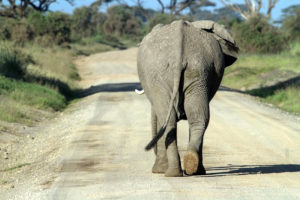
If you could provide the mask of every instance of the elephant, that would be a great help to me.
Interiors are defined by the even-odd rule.
[[[205,175],[206,171],[203,165],[203,158],[202,154],[204,133],[208,125],[210,116],[209,103],[215,94],[219,87],[226,67],[231,65],[237,60],[239,48],[229,33],[220,25],[215,22],[206,20],[193,22],[179,20],[166,25],[157,24],[143,39],[138,49],[137,60],[137,64],[138,74],[143,91],[150,102],[151,106],[151,111],[152,139],[145,149],[149,150],[153,148],[156,156],[155,162],[152,168],[152,173],[163,173],[167,177],[176,177],[185,175]],[[177,146],[177,122],[181,120],[187,120],[189,125],[189,140],[188,147],[183,159],[184,170],[182,170],[180,159]]]

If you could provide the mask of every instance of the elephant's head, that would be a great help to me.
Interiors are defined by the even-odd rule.
[[[213,21],[207,20],[202,20],[200,21],[192,22],[191,24],[195,27],[206,31],[212,33],[212,34],[218,41],[225,56],[225,64],[226,66],[230,66],[232,64],[236,61],[238,57],[238,53],[239,49],[231,35],[229,34],[227,30],[217,23]]]

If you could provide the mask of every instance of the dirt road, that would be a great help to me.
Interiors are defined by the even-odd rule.
[[[152,174],[151,170],[154,159],[154,152],[144,152],[144,147],[151,137],[150,126],[150,106],[144,95],[136,95],[133,91],[138,85],[138,78],[136,74],[136,49],[111,52],[98,54],[78,60],[79,69],[82,79],[81,85],[87,89],[80,95],[85,99],[76,103],[57,119],[37,129],[42,130],[51,136],[46,140],[39,139],[53,147],[42,148],[44,162],[37,162],[38,166],[30,170],[30,176],[25,176],[11,188],[5,190],[1,193],[0,199],[41,199],[66,200],[99,199],[162,199],[166,200],[171,199],[247,199],[300,199],[300,121],[294,117],[257,102],[245,95],[222,88],[210,104],[211,110],[211,117],[210,124],[204,139],[204,165],[207,170],[207,176],[198,176],[175,178],[167,178],[159,174]],[[179,125],[179,152],[183,154],[187,146],[188,136],[188,130],[187,123],[183,121]]]

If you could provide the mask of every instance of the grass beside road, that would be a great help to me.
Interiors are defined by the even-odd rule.
[[[33,83],[28,83],[18,80],[7,78],[0,76],[0,120],[11,122],[17,122],[30,123],[33,119],[35,122],[37,115],[33,113],[36,109],[40,110],[53,111],[59,111],[66,107],[67,103],[66,98],[61,94],[54,89],[53,89]]]
[[[67,106],[68,102],[72,95],[72,91],[78,87],[76,81],[81,79],[73,62],[74,56],[74,50],[57,46],[49,48],[40,46],[36,44],[27,44],[23,47],[17,46],[12,42],[4,41],[0,42],[0,121],[24,123],[29,125],[46,117],[51,116],[55,111],[61,111]]]
[[[273,104],[282,109],[289,112],[300,114],[300,81],[298,81],[293,84],[280,88],[265,88],[248,91],[249,94],[260,97],[266,102]]]
[[[59,46],[44,47],[34,43],[27,43],[22,46],[15,45],[13,41],[0,41],[0,120],[10,122],[18,122],[27,124],[31,124],[35,121],[39,121],[45,117],[45,115],[49,116],[56,111],[62,111],[74,97],[75,93],[78,89],[77,81],[81,79],[73,62],[75,57],[81,55],[88,55],[99,52],[108,51],[120,46],[126,48],[128,45],[112,38],[106,43],[102,43],[108,38],[85,38],[82,42],[70,44],[63,47]]]
[[[236,63],[230,67],[226,68],[224,78],[222,84],[228,87],[244,91],[249,94],[260,97],[262,101],[273,104],[278,107],[286,111],[300,114],[300,58],[300,43],[295,43],[290,50],[290,51],[279,54],[271,55],[241,55]]]
[[[267,84],[273,81],[275,82],[280,79],[283,79],[289,76],[293,76],[298,73],[300,73],[300,61],[299,56],[295,56],[283,54],[277,55],[241,55],[236,63],[230,67],[226,68],[223,83],[225,85],[232,88],[246,90],[250,89],[253,87],[259,87]]]

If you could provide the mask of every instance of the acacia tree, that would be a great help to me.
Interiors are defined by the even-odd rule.
[[[300,4],[296,5],[294,5],[289,7],[282,10],[283,14],[282,29],[283,31],[286,35],[288,39],[292,41],[296,41],[296,40],[300,41]]]
[[[170,0],[169,3],[170,4],[164,4],[161,0],[157,0],[161,7],[161,13],[165,13],[165,10],[169,10],[169,13],[173,18],[177,16],[184,10],[194,8],[192,9],[203,7],[211,6],[215,6],[215,3],[212,2],[208,0],[180,0],[182,1],[176,0]]]
[[[238,4],[233,4],[231,0],[218,0],[221,2],[226,6],[233,10],[241,15],[243,19],[248,20],[249,18],[257,16],[261,11],[261,9],[263,5],[262,0],[244,0],[244,2],[246,9],[244,10],[240,9],[240,7],[236,6]],[[268,6],[266,14],[267,19],[271,18],[271,14],[272,10],[278,2],[280,0],[268,0]]]
[[[57,2],[57,0],[0,0],[0,16],[11,17],[15,18],[19,16],[24,17],[25,17],[27,8],[31,8],[38,11],[43,12],[45,12],[49,10],[50,5]],[[74,0],[64,0],[66,1],[72,5],[73,5]]]

